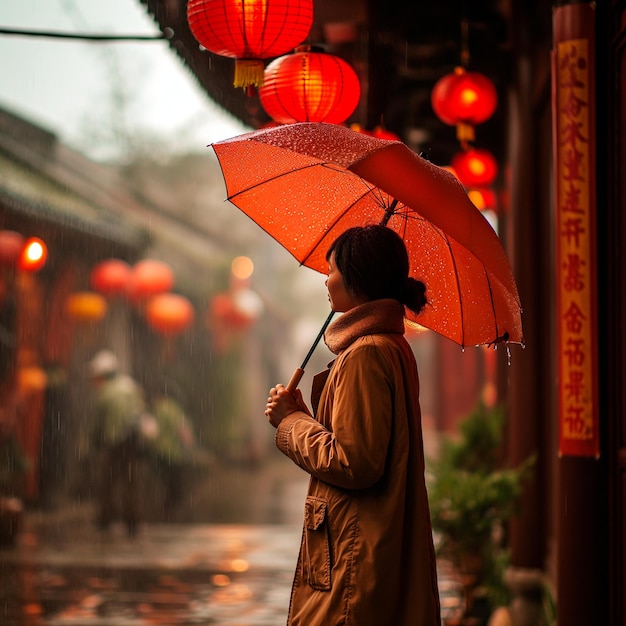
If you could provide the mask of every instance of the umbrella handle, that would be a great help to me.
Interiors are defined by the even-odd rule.
[[[304,368],[297,368],[293,374],[286,388],[292,394],[296,389],[304,374]]]
[[[296,369],[289,382],[286,388],[290,393],[293,393],[297,387],[304,374],[304,370],[317,345],[323,336],[326,329],[330,323],[334,315],[334,311],[331,311],[324,323],[303,362],[300,367]]]

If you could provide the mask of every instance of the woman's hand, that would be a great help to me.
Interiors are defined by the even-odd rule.
[[[303,401],[301,392],[298,388],[292,393],[287,390],[283,384],[279,384],[271,388],[269,394],[266,406],[265,414],[271,424],[276,428],[282,421],[287,416],[297,411],[303,411],[310,416],[310,411]]]

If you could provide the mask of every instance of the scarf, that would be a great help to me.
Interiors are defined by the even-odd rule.
[[[404,334],[404,305],[394,299],[380,299],[367,302],[348,311],[329,325],[324,335],[324,341],[331,352],[338,354],[344,350],[359,337],[374,334]]]

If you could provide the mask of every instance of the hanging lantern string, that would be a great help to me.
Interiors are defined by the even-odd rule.
[[[469,45],[469,24],[466,16],[462,18],[460,26],[461,35],[460,67],[464,70],[468,70],[470,58]],[[470,142],[473,142],[475,138],[473,128],[464,124],[457,124],[457,137],[463,150],[468,150],[470,146]]]
[[[468,38],[469,40],[469,26],[467,18],[463,18],[461,22],[461,41],[460,64],[462,68],[467,69],[469,65],[470,56]]]
[[[99,34],[71,33],[55,31],[28,30],[22,29],[0,28],[0,35],[53,38],[62,39],[84,40],[97,42],[116,41],[158,41],[167,40],[171,38],[164,34],[146,35],[115,35]]]

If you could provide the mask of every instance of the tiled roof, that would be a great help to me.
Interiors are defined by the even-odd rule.
[[[140,247],[143,238],[142,231],[136,226],[121,220],[119,216],[89,200],[82,197],[69,188],[62,185],[41,172],[31,168],[0,151],[0,207],[7,212],[18,213],[43,222],[94,236],[101,239],[115,242],[131,248]]]

